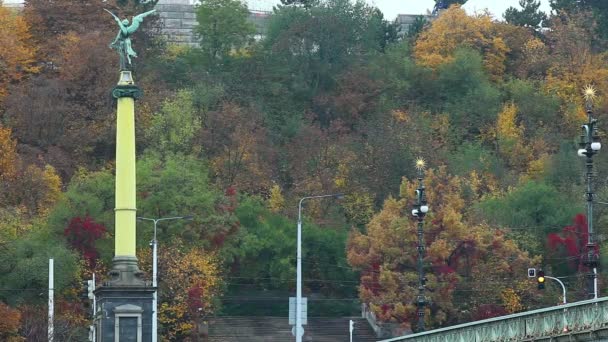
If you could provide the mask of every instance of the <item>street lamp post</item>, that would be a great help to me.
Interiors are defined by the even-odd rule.
[[[588,298],[597,298],[598,294],[597,283],[597,268],[599,265],[599,259],[593,226],[593,200],[594,194],[592,185],[593,173],[593,156],[598,153],[601,148],[601,144],[596,124],[597,120],[592,117],[593,101],[595,98],[595,89],[591,86],[587,86],[584,91],[585,105],[588,118],[588,122],[581,126],[582,130],[579,145],[578,155],[586,158],[586,182],[587,188],[586,192],[587,210],[588,232],[587,252],[585,257],[584,264],[592,271],[587,274],[587,288]]]
[[[425,191],[425,187],[423,183],[423,179],[425,166],[425,161],[421,158],[416,161],[416,168],[418,172],[418,187],[416,190],[416,202],[413,207],[412,214],[418,221],[417,227],[418,245],[418,256],[417,265],[419,281],[418,294],[416,298],[417,312],[418,317],[417,332],[421,332],[425,331],[425,324],[424,320],[426,300],[425,293],[425,284],[426,280],[424,272],[424,260],[425,252],[423,230],[423,220],[429,209],[426,199]]]
[[[157,342],[157,327],[158,323],[157,316],[157,295],[158,291],[157,286],[157,223],[161,221],[177,220],[179,219],[190,220],[194,217],[190,216],[179,216],[177,217],[169,217],[156,219],[143,217],[137,217],[137,220],[142,221],[152,221],[154,225],[153,239],[150,243],[153,249],[153,265],[152,285],[155,289],[154,291],[153,298],[152,329],[152,342]]]
[[[301,245],[302,237],[302,205],[305,200],[325,198],[331,197],[341,199],[344,195],[342,194],[330,194],[326,195],[310,196],[301,198],[299,202],[298,209],[297,234],[297,259],[296,257],[297,265],[296,294],[295,331],[296,342],[302,342],[303,333],[302,322],[302,263],[302,249]]]

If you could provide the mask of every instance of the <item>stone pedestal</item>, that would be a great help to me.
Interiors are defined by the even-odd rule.
[[[95,315],[96,337],[96,342],[148,342],[152,341],[152,303],[154,288],[149,286],[112,286],[105,285],[96,290],[95,293],[97,300],[97,311]]]

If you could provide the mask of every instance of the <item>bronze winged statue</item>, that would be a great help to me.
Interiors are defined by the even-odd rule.
[[[130,25],[128,19],[120,20],[115,14],[108,10],[103,9],[112,15],[119,26],[119,31],[116,37],[112,43],[111,42],[109,47],[118,51],[120,58],[120,70],[129,70],[131,65],[131,57],[137,57],[137,53],[133,50],[130,37],[139,27],[145,17],[155,12],[156,9],[142,13],[133,17]]]

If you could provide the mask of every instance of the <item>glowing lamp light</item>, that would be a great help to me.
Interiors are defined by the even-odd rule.
[[[425,205],[423,205],[422,207],[421,205],[420,211],[423,213],[427,213],[429,209],[429,207]]]
[[[591,145],[591,149],[595,151],[599,151],[601,148],[601,143],[599,142],[592,142]]]
[[[579,149],[578,152],[578,156],[583,157],[587,156],[586,155],[586,152],[588,152],[584,149]]]
[[[417,209],[413,209],[412,211],[412,215],[414,216],[418,216],[418,210]]]

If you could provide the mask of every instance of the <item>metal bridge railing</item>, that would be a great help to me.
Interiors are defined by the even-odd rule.
[[[384,340],[379,342],[405,341],[428,342],[448,342],[453,341],[472,342],[517,341],[555,336],[563,334],[575,334],[579,332],[585,332],[604,329],[608,326],[608,296],[596,299],[588,300],[547,308],[530,311],[473,322]]]

